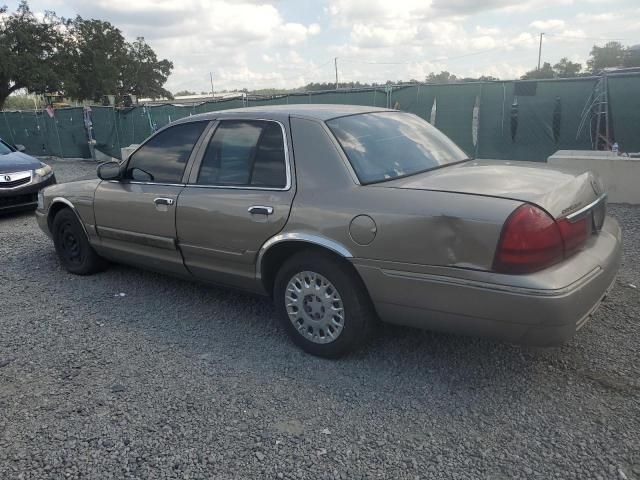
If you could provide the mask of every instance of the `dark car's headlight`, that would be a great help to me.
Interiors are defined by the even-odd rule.
[[[35,175],[41,180],[43,180],[49,177],[53,174],[52,168],[49,165],[42,163],[40,168],[34,170]]]

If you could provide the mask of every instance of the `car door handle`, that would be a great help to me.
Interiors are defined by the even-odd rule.
[[[251,214],[258,214],[269,215],[273,214],[274,210],[273,207],[269,206],[263,206],[255,205],[257,206],[252,206],[248,208],[248,212]]]
[[[154,200],[154,204],[157,205],[163,205],[170,206],[174,204],[174,199],[170,198],[161,197],[159,198],[155,198]]]

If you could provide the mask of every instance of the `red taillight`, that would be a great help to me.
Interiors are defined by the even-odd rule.
[[[564,255],[564,246],[560,228],[553,218],[541,209],[526,203],[514,211],[508,218],[504,225],[494,261],[494,270],[503,273],[530,273],[544,268],[563,259]]]
[[[590,222],[591,216],[586,216],[577,220],[571,221],[563,219],[557,221],[564,243],[565,257],[571,255],[581,248],[586,241],[590,233],[591,227]]]
[[[504,225],[494,260],[494,270],[501,273],[531,273],[547,267],[571,255],[581,248],[587,240],[591,231],[590,216],[571,221],[565,218],[556,221],[548,214],[541,209],[532,205],[526,204],[518,208],[509,216]]]

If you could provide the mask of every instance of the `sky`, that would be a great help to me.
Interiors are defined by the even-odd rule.
[[[562,57],[585,64],[592,47],[615,39],[626,45],[640,44],[640,2],[636,0],[267,0],[31,0],[29,4],[34,12],[52,11],[67,18],[77,15],[109,21],[121,29],[128,41],[143,36],[160,57],[174,62],[174,70],[165,87],[174,93],[180,90],[211,91],[210,72],[216,89],[297,88],[311,82],[335,81],[334,58],[337,58],[339,81],[378,82],[415,79],[422,80],[431,72],[449,71],[461,77],[489,75],[505,79],[516,78],[537,65],[539,34],[543,31],[542,61],[554,64]],[[4,1],[12,12],[17,6],[18,0]]]

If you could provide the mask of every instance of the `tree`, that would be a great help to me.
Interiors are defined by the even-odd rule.
[[[99,101],[103,95],[119,95],[132,94],[140,97],[163,98],[174,98],[163,86],[174,66],[169,60],[158,60],[157,55],[141,36],[132,43],[127,43],[120,30],[108,22],[92,19],[87,19],[77,16],[73,21],[67,21],[68,32],[66,38],[66,74],[63,81],[65,94],[72,98]]]
[[[566,57],[562,57],[558,63],[553,66],[553,68],[558,78],[569,78],[578,76],[583,66],[580,63],[572,62]]]
[[[640,67],[640,44],[627,48],[627,54],[625,57],[625,67]]]
[[[456,76],[447,71],[442,71],[437,74],[431,73],[426,77],[426,81],[430,83],[452,83],[458,80]]]
[[[6,7],[0,8],[0,109],[10,94],[22,88],[34,93],[56,92],[60,86],[61,57],[60,53],[63,39],[60,27],[60,22],[52,12],[47,12],[43,21],[39,21],[31,11],[26,1],[22,0],[15,13],[6,15]]]
[[[42,100],[39,96],[31,95],[27,95],[13,94],[6,98],[3,108],[6,110],[33,110],[37,108],[43,104]]]
[[[175,97],[184,96],[196,95],[196,92],[191,91],[187,90],[183,90],[176,92],[174,95]],[[207,94],[207,92],[202,92],[201,95],[203,94]],[[208,92],[209,95],[212,92]]]
[[[605,44],[604,47],[599,47],[594,45],[590,53],[590,57],[587,61],[588,68],[593,73],[597,73],[606,68],[619,67],[623,67],[625,63],[626,49],[620,42],[612,41]]]
[[[65,41],[66,47],[65,63],[67,68],[63,80],[65,96],[81,100],[86,99],[99,101],[103,95],[116,94],[118,91],[122,68],[127,58],[127,45],[119,29],[108,22],[91,19],[86,20],[78,15],[74,20],[66,22],[68,30]]]
[[[121,67],[121,73],[120,80],[121,85],[119,90],[120,94],[133,94],[139,97],[162,98],[173,99],[172,94],[163,87],[173,68],[173,63],[165,59],[159,61],[156,54],[153,50],[145,41],[143,37],[138,37],[133,43],[127,45],[127,49],[125,62]]]
[[[539,79],[543,79],[554,78],[556,77],[556,73],[553,68],[549,62],[544,62],[543,66],[539,69],[535,69],[528,72],[524,74],[521,78],[522,80]]]

